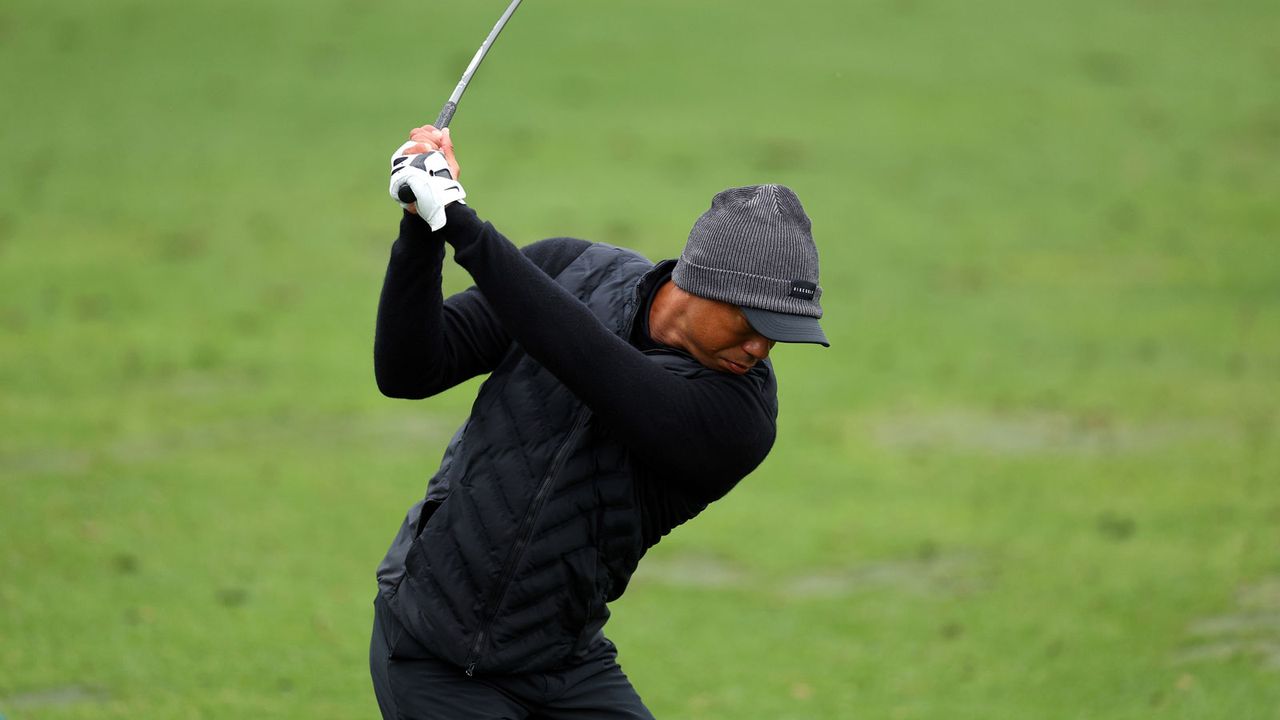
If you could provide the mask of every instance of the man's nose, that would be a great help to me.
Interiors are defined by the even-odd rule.
[[[743,350],[758,361],[767,359],[774,342],[757,334],[745,342],[742,347]]]

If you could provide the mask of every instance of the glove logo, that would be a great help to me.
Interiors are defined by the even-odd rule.
[[[389,193],[405,210],[414,205],[418,215],[426,221],[433,231],[439,230],[447,221],[445,207],[455,202],[463,202],[467,193],[451,173],[445,155],[436,150],[408,155],[403,154],[415,145],[412,140],[401,145],[392,156]]]

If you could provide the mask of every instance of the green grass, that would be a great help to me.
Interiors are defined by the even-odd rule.
[[[1280,116],[1280,9],[1273,2],[898,2],[716,3],[530,1],[507,28],[462,105],[454,127],[471,204],[520,243],[563,233],[635,247],[653,258],[672,256],[717,189],[770,180],[794,186],[815,221],[831,349],[779,347],[782,415],[774,454],[732,494],[656,547],[609,624],[628,673],[659,718],[976,718],[1280,718]],[[376,564],[469,405],[475,384],[418,404],[380,398],[371,378],[371,324],[398,211],[385,196],[385,161],[407,128],[431,120],[503,3],[8,1],[0,14],[0,654],[0,714],[7,718],[377,717],[365,660]],[[462,289],[466,275],[450,266],[445,285]]]

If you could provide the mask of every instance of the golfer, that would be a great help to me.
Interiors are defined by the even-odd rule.
[[[721,191],[694,225],[680,258],[654,264],[633,251],[571,238],[554,238],[518,248],[466,204],[450,134],[424,125],[392,157],[391,196],[408,184],[418,201],[404,207],[378,307],[374,359],[378,387],[388,397],[426,399],[473,377],[485,375],[468,419],[451,440],[422,500],[412,506],[379,569],[370,660],[375,693],[384,718],[652,718],[616,661],[617,650],[603,633],[611,602],[621,596],[646,549],[731,490],[765,458],[776,437],[777,387],[769,356],[776,342],[828,344],[820,325],[818,257],[806,214],[793,191],[775,184]],[[441,276],[446,244],[476,285],[442,298]]]

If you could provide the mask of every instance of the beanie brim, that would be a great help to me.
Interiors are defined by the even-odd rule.
[[[796,343],[813,343],[829,348],[829,343],[819,323],[817,318],[799,315],[789,314],[742,306],[741,308],[754,329],[768,339],[779,342]]]

